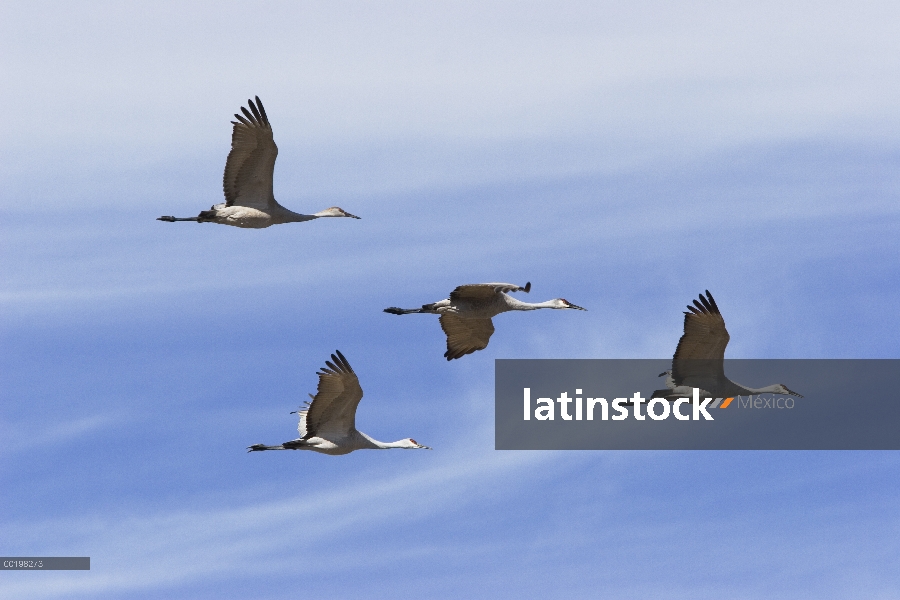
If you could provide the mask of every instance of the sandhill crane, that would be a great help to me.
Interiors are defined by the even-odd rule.
[[[273,173],[278,150],[273,138],[272,129],[261,101],[256,96],[256,104],[248,99],[249,109],[241,107],[244,116],[234,114],[238,121],[233,121],[232,148],[227,158],[224,174],[223,185],[226,202],[214,205],[209,210],[200,212],[197,217],[181,218],[170,216],[161,216],[157,220],[170,222],[181,221],[212,222],[246,228],[263,228],[276,224],[306,221],[322,217],[342,217],[359,218],[336,206],[311,215],[298,214],[285,208],[276,201],[273,194]]]
[[[722,316],[710,292],[706,289],[706,298],[701,294],[688,308],[690,312],[685,311],[684,332],[674,353],[671,372],[665,372],[659,376],[669,374],[666,381],[667,389],[655,391],[653,397],[672,399],[686,396],[680,392],[699,387],[707,397],[730,397],[766,393],[803,397],[782,384],[775,384],[757,389],[738,384],[728,379],[724,373],[724,356],[726,347],[730,339]]]
[[[431,449],[410,438],[388,443],[378,441],[355,429],[355,414],[363,393],[356,374],[340,351],[336,351],[317,374],[319,378],[317,393],[296,412],[299,418],[297,439],[275,446],[256,444],[248,447],[248,452],[270,450],[309,450],[332,455],[342,455],[361,449]]]
[[[508,293],[521,291],[529,293],[531,285],[529,281],[524,287],[506,283],[487,283],[462,285],[452,291],[448,299],[425,305],[418,309],[386,308],[384,312],[399,315],[417,313],[440,314],[439,322],[447,338],[447,350],[444,355],[448,361],[460,358],[465,355],[486,348],[494,329],[491,318],[500,313],[510,311],[525,311],[546,308],[587,310],[560,298],[534,304],[520,301],[508,295]]]

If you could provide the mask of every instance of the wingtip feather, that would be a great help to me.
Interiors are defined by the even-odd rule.
[[[268,126],[269,124],[266,112],[262,103],[258,96],[255,96],[256,103],[261,114],[262,118],[264,124]]]
[[[251,110],[256,119],[257,123],[262,124],[262,118],[259,110],[256,105],[253,101],[248,99],[248,103]]]
[[[343,371],[353,373],[353,370],[349,363],[342,353],[338,350],[336,350],[336,357],[332,354],[332,359],[336,362],[341,365]]]
[[[254,125],[257,124],[255,118],[252,114],[247,108],[242,106],[241,111]]]

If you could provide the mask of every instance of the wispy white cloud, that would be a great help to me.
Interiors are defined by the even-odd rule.
[[[522,177],[537,172],[550,175],[634,165],[651,158],[666,160],[750,144],[832,135],[844,138],[884,140],[897,130],[897,40],[890,25],[899,16],[892,2],[876,2],[864,9],[841,2],[820,3],[810,10],[771,1],[742,6],[697,2],[677,6],[651,1],[626,4],[573,3],[564,8],[548,3],[482,5],[463,1],[424,6],[406,2],[388,3],[375,10],[364,3],[269,3],[265,11],[248,11],[243,4],[148,4],[119,7],[84,5],[55,9],[52,19],[35,4],[5,10],[0,38],[5,46],[1,65],[10,88],[29,92],[14,108],[17,118],[0,123],[5,169],[31,182],[4,203],[17,201],[31,187],[45,188],[48,176],[114,192],[119,173],[154,168],[171,173],[175,164],[226,156],[230,119],[246,97],[258,94],[266,101],[282,151],[279,166],[303,172],[305,188],[317,194],[404,190]],[[82,200],[93,204],[106,201],[95,196]]]
[[[104,429],[115,426],[119,426],[127,422],[127,417],[119,414],[102,413],[73,419],[68,421],[58,421],[53,417],[51,422],[39,425],[30,423],[12,421],[0,422],[0,429],[2,437],[6,441],[0,452],[9,456],[50,443],[63,446],[77,439],[95,435]]]
[[[516,477],[523,486],[538,469],[558,456],[551,453],[513,452],[486,452],[461,446],[427,454],[428,465],[400,475],[388,476],[383,470],[371,479],[363,478],[344,487],[317,488],[286,496],[271,488],[259,491],[260,502],[240,503],[221,500],[215,505],[155,514],[133,514],[126,508],[62,522],[12,523],[4,528],[19,546],[55,554],[90,551],[93,567],[89,579],[75,572],[41,580],[0,582],[0,588],[7,594],[37,598],[69,597],[76,595],[136,593],[143,589],[177,586],[238,572],[255,576],[287,570],[304,575],[396,560],[363,547],[354,551],[344,548],[334,555],[329,551],[317,555],[316,550],[343,546],[343,540],[395,522],[412,523],[430,519],[454,506],[463,506],[475,499],[472,493],[491,479]],[[484,426],[470,435],[481,447],[490,442],[492,431]],[[65,546],[59,547],[60,537],[48,532],[64,530]],[[411,548],[405,552],[420,553],[427,550]],[[306,456],[291,456],[298,461]]]

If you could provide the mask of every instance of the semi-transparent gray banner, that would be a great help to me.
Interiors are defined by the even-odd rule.
[[[719,364],[702,362],[677,364],[674,377],[672,359],[630,359],[622,360],[495,360],[495,448],[503,449],[900,449],[900,360],[751,360],[731,359]]]
[[[0,570],[90,570],[90,557],[0,557]]]

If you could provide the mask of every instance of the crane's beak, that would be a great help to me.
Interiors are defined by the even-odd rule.
[[[584,308],[570,303],[569,304],[568,308],[576,309],[585,311],[588,310]]]

